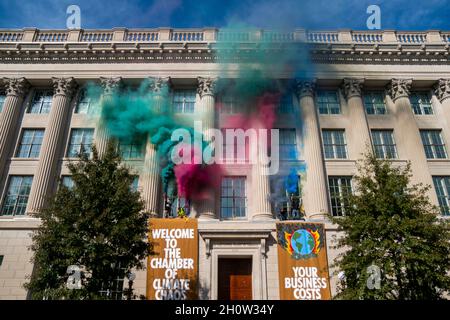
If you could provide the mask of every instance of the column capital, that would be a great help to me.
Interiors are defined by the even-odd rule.
[[[197,78],[198,82],[198,86],[197,91],[201,98],[204,96],[208,95],[213,96],[216,94],[216,87],[218,79],[217,77],[199,77]]]
[[[73,77],[65,78],[60,78],[52,77],[52,81],[54,90],[54,95],[64,95],[70,97],[73,95],[77,87],[77,83]]]
[[[394,102],[398,99],[403,97],[407,97],[409,96],[412,83],[412,79],[392,79],[390,84],[388,85],[387,89],[389,94]]]
[[[171,78],[169,77],[149,77],[147,78],[148,82],[148,88],[150,92],[157,93],[162,93],[162,91],[166,91],[171,85]]]
[[[115,91],[119,89],[122,84],[122,77],[108,77],[110,78],[104,77],[100,77],[100,82],[102,87],[104,91],[104,95],[112,95]]]
[[[314,95],[315,88],[316,84],[316,80],[314,79],[295,79],[294,89],[296,94],[298,98],[299,99],[305,96],[309,96],[313,97]]]
[[[4,87],[6,95],[13,96],[24,97],[26,93],[29,88],[29,84],[27,80],[23,77],[19,78],[2,78],[3,82],[2,86]]]
[[[442,78],[441,79],[440,78],[435,86],[435,93],[440,102],[442,103],[445,99],[450,98],[450,79],[446,79]]]
[[[362,90],[364,82],[364,79],[350,78],[344,78],[342,86],[343,91],[344,95],[347,100],[351,98],[352,97],[361,97],[362,95]]]

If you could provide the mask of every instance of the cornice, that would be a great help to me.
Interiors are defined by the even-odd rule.
[[[442,31],[412,32],[404,31],[358,31],[348,30],[326,31],[309,31],[298,29],[291,32],[278,32],[263,30],[240,31],[236,32],[211,28],[197,29],[173,29],[169,28],[149,29],[135,29],[117,28],[110,30],[41,30],[35,29],[13,30],[0,30],[0,63],[8,64],[57,64],[72,63],[76,64],[127,63],[182,63],[191,62],[206,63],[246,61],[247,54],[253,50],[266,50],[268,55],[287,50],[309,50],[312,63],[327,64],[449,64],[450,32]],[[227,60],[221,60],[223,56],[228,56]],[[218,54],[219,50],[226,55]]]

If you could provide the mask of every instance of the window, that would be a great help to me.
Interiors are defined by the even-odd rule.
[[[61,181],[62,185],[63,185],[69,189],[72,189],[74,185],[74,184],[73,180],[71,176],[63,176]]]
[[[21,158],[38,158],[40,151],[44,134],[44,129],[24,129],[22,133],[21,141],[18,148],[16,153],[16,157]]]
[[[372,130],[372,137],[375,154],[377,158],[386,159],[392,159],[397,158],[397,153],[392,130]]]
[[[280,132],[279,139],[279,144],[280,160],[296,160],[297,158],[296,130],[294,129],[280,129],[279,134]]]
[[[51,90],[36,90],[33,97],[30,107],[29,107],[27,112],[29,113],[42,114],[46,114],[50,112],[51,105],[53,96],[53,94]]]
[[[1,215],[8,215],[12,216],[17,215],[24,215],[25,213],[29,195],[32,183],[33,177],[31,176],[11,176],[9,182],[1,211]]]
[[[135,192],[138,191],[139,177],[140,176],[134,176],[133,179],[132,183],[130,189],[131,187],[131,191]]]
[[[431,100],[427,92],[412,92],[410,96],[410,99],[411,105],[413,109],[414,114],[419,115],[429,115],[433,114],[432,106],[431,104]]]
[[[173,96],[173,108],[175,113],[193,113],[194,111],[195,102],[196,98],[196,94],[195,90],[175,90]]]
[[[87,90],[88,89],[84,88],[80,90],[79,96],[75,110],[75,113],[84,114],[88,114],[93,106],[93,102],[91,97],[87,95]]]
[[[292,170],[289,175],[278,175],[270,177],[270,185],[272,201],[276,213],[280,220],[295,220],[299,219],[304,215],[304,211],[302,198],[300,177],[295,170]]]
[[[220,130],[222,131],[223,143],[222,157],[224,160],[224,162],[231,163],[245,163],[250,157],[250,148],[252,141],[251,136],[246,137],[243,139],[239,139],[236,137],[238,129],[232,128],[224,128]],[[227,154],[230,153],[230,156]]]
[[[294,112],[293,100],[292,93],[288,92],[289,93],[284,94],[281,98],[278,105],[277,112],[281,114],[290,114]]]
[[[228,94],[220,97],[219,103],[220,107],[220,111],[221,113],[230,114],[234,114],[239,113],[240,107],[239,103],[237,99],[237,98],[230,94]]]
[[[450,215],[450,205],[449,201],[450,189],[450,176],[434,176],[433,181],[436,191],[441,212],[441,214],[446,216]]]
[[[351,177],[333,177],[329,176],[329,190],[330,194],[331,206],[333,216],[343,216],[345,212],[345,195],[346,195],[352,192]]]
[[[337,91],[318,91],[317,96],[317,104],[319,109],[319,113],[322,114],[340,114],[340,107],[339,96]]]
[[[2,112],[4,103],[6,99],[6,97],[4,93],[0,93],[0,112]]]
[[[330,159],[346,159],[347,155],[345,135],[345,130],[323,130],[322,133],[324,146],[325,158]]]
[[[365,92],[364,95],[364,104],[367,114],[374,115],[382,114],[386,114],[386,108],[384,100],[384,96],[383,92],[380,92],[374,91],[372,92]]]
[[[67,157],[76,157],[83,152],[84,154],[89,156],[91,153],[91,146],[93,141],[93,137],[94,129],[72,129],[70,137],[69,146],[67,152]]]
[[[110,273],[110,278],[102,281],[101,288],[99,292],[100,295],[109,299],[114,300],[122,300],[124,297],[123,293],[124,285],[124,280],[126,273],[126,269],[122,267],[120,261],[112,266],[113,268]]]
[[[246,181],[245,177],[223,177],[221,185],[221,218],[223,219],[244,218],[246,215],[246,189],[245,185]]]
[[[143,152],[143,146],[139,144],[128,144],[120,143],[119,146],[119,151],[121,156],[123,160],[132,159],[141,159],[144,157]]]
[[[420,130],[420,132],[427,159],[443,159],[447,158],[446,150],[445,145],[442,139],[440,130]]]

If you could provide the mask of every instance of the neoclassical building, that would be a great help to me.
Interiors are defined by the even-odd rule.
[[[135,86],[149,78],[155,93],[170,82],[172,108],[176,116],[188,118],[197,111],[203,111],[205,128],[222,128],[228,116],[239,113],[237,97],[222,98],[213,85],[220,72],[214,56],[216,41],[229,37],[247,49],[262,39],[269,39],[277,50],[287,45],[306,42],[315,71],[311,79],[293,79],[295,84],[279,108],[275,125],[280,131],[280,145],[286,150],[295,150],[296,157],[281,155],[280,171],[291,162],[306,163],[307,170],[301,196],[307,221],[325,222],[329,265],[338,254],[332,247],[337,228],[327,220],[327,213],[338,216],[346,213],[338,197],[347,188],[352,188],[352,177],[356,172],[356,162],[370,144],[379,158],[387,158],[400,166],[411,160],[414,181],[431,185],[429,196],[432,202],[440,207],[443,217],[450,215],[450,159],[448,153],[450,138],[450,69],[449,58],[450,32],[342,31],[311,31],[299,30],[281,33],[257,30],[223,33],[215,29],[180,30],[164,28],[138,30],[118,28],[111,30],[0,30],[0,299],[27,299],[27,291],[21,286],[32,273],[30,232],[39,226],[39,221],[29,215],[46,205],[47,196],[56,191],[59,181],[70,186],[71,181],[66,164],[84,147],[95,141],[101,153],[106,147],[107,135],[89,113],[92,103],[85,94],[84,85],[92,80],[102,86],[104,99],[121,85]],[[269,198],[271,183],[269,177],[260,174],[262,169],[256,165],[228,163],[222,181],[221,190],[214,200],[191,209],[190,216],[198,218],[200,299],[231,298],[222,276],[238,269],[251,277],[247,285],[252,299],[279,299],[276,234],[275,223],[280,218]],[[164,209],[160,177],[151,170],[137,170],[156,167],[154,147],[149,143],[144,151],[136,150],[133,145],[122,146],[121,151],[125,160],[137,168],[136,188],[140,191],[149,211],[159,217]],[[146,292],[146,273],[144,269],[136,273],[135,288],[140,295]],[[336,290],[336,275],[330,273],[332,292]],[[215,106],[220,101],[220,113]]]

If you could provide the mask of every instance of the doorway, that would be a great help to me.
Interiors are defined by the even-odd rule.
[[[252,258],[218,258],[218,300],[252,300]]]

